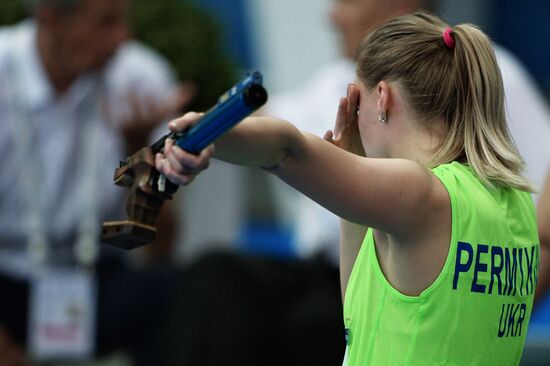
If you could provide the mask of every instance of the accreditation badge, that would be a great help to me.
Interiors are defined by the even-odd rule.
[[[48,268],[36,273],[31,283],[31,288],[29,308],[29,350],[32,359],[37,361],[60,360],[84,360],[93,356],[95,344],[96,286],[93,273],[83,268]]]

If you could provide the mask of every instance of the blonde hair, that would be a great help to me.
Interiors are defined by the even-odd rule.
[[[511,187],[526,191],[534,191],[531,183],[520,174],[525,165],[511,138],[506,120],[503,82],[490,40],[479,28],[470,24],[462,24],[452,28],[454,48],[445,44],[442,33],[449,27],[438,18],[425,12],[418,13],[395,18],[379,27],[366,38],[358,50],[357,58],[357,75],[369,90],[373,88],[382,80],[398,82],[407,97],[409,104],[422,124],[437,120],[443,120],[448,132],[445,139],[435,152],[433,162],[445,163],[457,160],[466,160],[483,183]]]

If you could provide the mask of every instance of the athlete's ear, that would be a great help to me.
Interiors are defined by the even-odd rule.
[[[377,102],[378,112],[380,113],[387,114],[391,107],[392,101],[393,103],[392,96],[392,92],[393,92],[392,88],[388,83],[384,81],[380,81],[377,85],[378,100]]]

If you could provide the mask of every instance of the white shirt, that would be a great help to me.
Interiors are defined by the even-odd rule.
[[[525,174],[537,187],[542,187],[550,166],[550,111],[532,79],[519,62],[513,55],[500,47],[495,46],[495,50],[503,78],[505,90],[507,114],[510,131],[520,153],[527,163]],[[355,80],[355,68],[351,61],[341,60],[323,69],[307,84],[295,91],[284,95],[271,97],[266,107],[266,114],[291,121],[300,129],[310,132],[322,137],[327,130],[333,129],[339,98],[346,95],[347,85]],[[306,257],[321,252],[329,253],[335,264],[338,262],[339,221],[337,217],[313,201],[303,195],[280,186],[278,182],[274,180],[275,187],[286,213],[291,213],[295,227],[297,251],[299,256]],[[535,193],[534,200],[539,197]]]
[[[125,190],[113,184],[113,173],[120,160],[125,158],[125,146],[114,121],[130,112],[126,97],[131,90],[139,96],[166,97],[174,86],[174,79],[167,63],[149,49],[135,42],[129,42],[121,47],[102,75],[86,75],[78,78],[63,96],[57,98],[41,64],[36,45],[36,27],[34,22],[26,21],[0,30],[0,153],[3,159],[0,180],[0,270],[15,274],[26,274],[28,265],[26,251],[28,236],[25,218],[28,212],[25,206],[26,191],[20,162],[21,158],[31,161],[38,184],[33,185],[38,191],[39,200],[32,207],[41,208],[46,237],[53,257],[65,258],[72,255],[71,247],[77,239],[79,226],[88,206],[90,192],[83,190],[88,163],[98,163],[97,174],[89,178],[98,193],[95,202],[98,208],[97,223],[97,238],[99,239],[101,221],[123,219]],[[17,153],[16,142],[20,140],[21,132],[31,134],[32,148],[27,157]],[[100,94],[109,98],[111,115],[109,120],[96,106]],[[97,133],[97,157],[86,156],[93,138],[88,135],[91,130]],[[102,77],[103,87],[97,82]]]

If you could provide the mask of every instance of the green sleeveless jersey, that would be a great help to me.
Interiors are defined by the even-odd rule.
[[[486,188],[468,166],[454,162],[434,168],[433,172],[445,186],[450,196],[452,215],[452,232],[448,255],[443,268],[436,280],[418,296],[406,296],[392,287],[383,274],[377,260],[372,229],[368,231],[354,265],[346,291],[344,310],[347,344],[344,364],[385,366],[424,365],[428,366],[517,365],[520,360],[532,307],[537,278],[540,250],[534,207],[530,194],[509,188]]]

